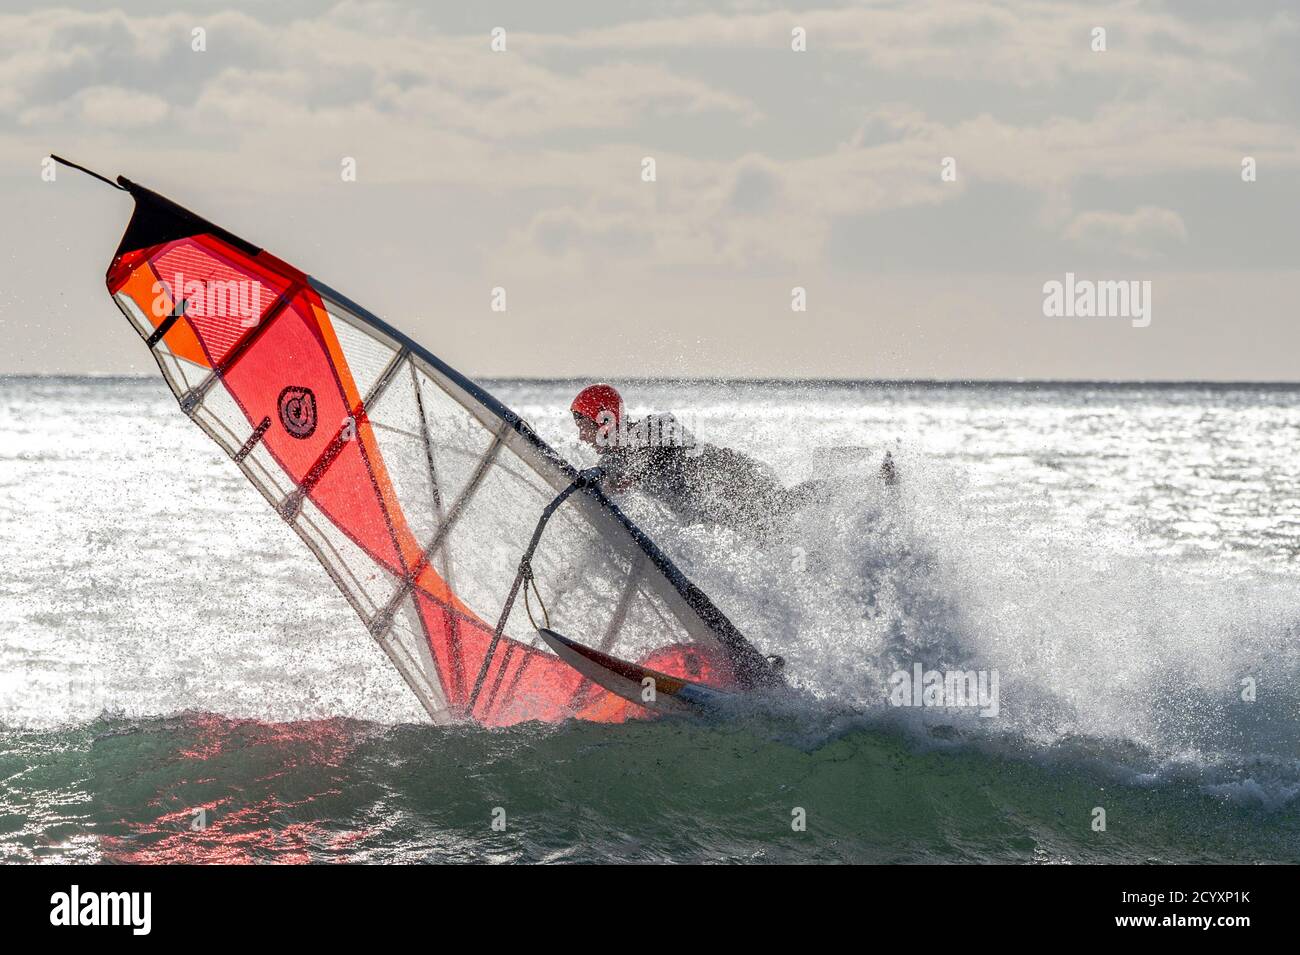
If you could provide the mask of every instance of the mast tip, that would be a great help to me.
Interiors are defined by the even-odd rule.
[[[109,185],[118,190],[126,191],[126,187],[109,179],[102,175],[93,171],[86,167],[51,152],[48,157],[61,164],[82,172]]]

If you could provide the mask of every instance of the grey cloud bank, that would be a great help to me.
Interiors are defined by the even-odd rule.
[[[132,176],[323,277],[474,374],[1297,379],[1288,358],[1300,344],[1293,316],[1300,189],[1300,17],[1285,5],[982,3],[778,7],[757,3],[676,8],[609,3],[564,6],[347,4],[134,4],[118,9],[3,5],[0,14],[0,192],[7,221],[0,256],[0,373],[134,372],[148,369],[103,296],[100,278],[130,205],[121,196],[65,170],[53,184],[40,179],[40,158],[53,149],[107,173]],[[1160,318],[1145,330],[1043,322],[1041,286],[1066,272],[1153,282]],[[808,312],[790,313],[791,287],[808,288]],[[491,312],[490,291],[508,288],[510,311]],[[1107,52],[1089,49],[1093,27],[1107,28]],[[789,49],[794,26],[807,30],[808,52]],[[507,51],[490,50],[491,29],[506,28]],[[340,179],[342,158],[356,158],[357,181]],[[1244,156],[1257,161],[1257,181],[1241,180]],[[640,178],[645,156],[656,159],[656,182]],[[940,179],[943,157],[955,159],[956,181]],[[205,51],[192,49],[195,28],[205,30]]]

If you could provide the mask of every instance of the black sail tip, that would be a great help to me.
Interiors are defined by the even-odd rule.
[[[112,180],[86,167],[51,152],[48,157],[63,165],[86,174],[116,189],[126,191],[126,186]]]
[[[119,190],[128,192],[137,202],[136,214],[132,218],[118,250],[119,254],[158,243],[208,232],[237,247],[245,253],[255,256],[261,252],[260,247],[237,236],[199,216],[169,199],[120,175],[114,181],[84,166],[51,152],[49,158],[63,165],[84,173]]]
[[[130,221],[118,251],[122,253],[200,234],[210,234],[235,247],[247,255],[255,257],[261,253],[261,248],[200,216],[170,199],[123,176],[118,176],[118,187],[128,192],[136,201],[136,210]]]

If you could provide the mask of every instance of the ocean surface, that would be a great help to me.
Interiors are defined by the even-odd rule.
[[[623,384],[631,412],[672,411],[702,440],[738,448],[768,463],[787,484],[823,478],[834,492],[775,539],[675,521],[651,502],[629,499],[626,506],[764,652],[781,654],[797,693],[730,713],[618,725],[523,725],[503,730],[431,726],[311,554],[154,379],[0,378],[0,861],[163,862],[1300,862],[1300,389],[1280,386],[916,385],[657,382]],[[898,706],[892,674],[922,669],[997,674],[996,716],[970,708]],[[575,382],[487,382],[565,455],[584,464],[567,412]],[[900,487],[889,493],[875,474],[886,449],[897,459]]]

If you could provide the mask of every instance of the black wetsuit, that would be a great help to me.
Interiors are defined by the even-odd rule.
[[[627,438],[602,452],[599,463],[604,473],[603,485],[614,493],[632,487],[656,498],[687,523],[714,522],[742,529],[761,529],[795,503],[787,489],[766,466],[737,451],[699,442],[667,413],[630,423],[626,430]]]

